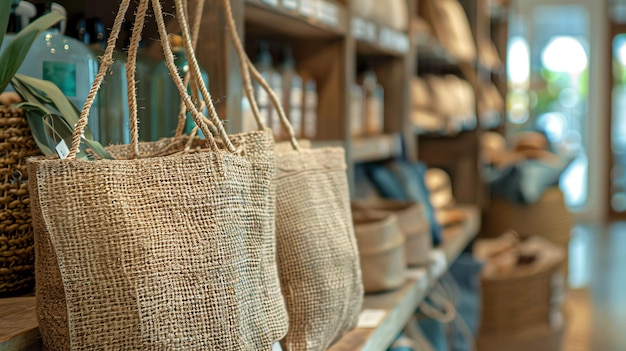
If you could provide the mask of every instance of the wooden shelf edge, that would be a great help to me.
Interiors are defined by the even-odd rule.
[[[352,162],[364,162],[379,161],[391,158],[400,155],[402,148],[401,139],[399,134],[383,134],[385,135],[356,137],[351,140],[352,146],[351,148],[352,152],[351,158]]]
[[[462,224],[444,230],[444,244],[434,251],[434,257],[445,257],[445,267],[441,267],[435,264],[425,267],[410,269],[408,280],[403,288],[389,293],[366,296],[364,302],[364,310],[385,310],[385,316],[381,323],[375,328],[357,328],[347,334],[328,350],[331,351],[385,351],[408,322],[421,302],[440,277],[456,259],[478,233],[480,226],[480,212],[477,206],[462,206],[458,208],[467,214],[467,220]],[[0,338],[0,351],[28,350],[38,350],[40,337],[36,322],[34,318],[34,296],[30,301],[32,305],[26,317],[28,321],[19,333],[12,333],[8,336]],[[0,326],[13,325],[13,318],[12,314],[9,321],[0,321]],[[10,298],[4,301],[9,304]]]
[[[356,41],[356,48],[357,54],[382,56],[403,57],[409,53],[410,45],[410,41],[407,33],[396,30],[356,16],[351,18],[350,25],[351,32]]]
[[[310,6],[306,6],[307,10],[302,10],[303,6],[300,1],[294,2],[298,5],[295,9],[286,7],[285,3],[278,0],[245,0],[244,18],[248,21],[262,25],[276,32],[282,33],[286,36],[299,37],[323,37],[345,36],[348,32],[348,24],[349,20],[348,11],[344,5],[338,3],[327,1],[323,1],[324,5]]]
[[[441,262],[432,264],[427,267],[410,269],[408,281],[403,288],[385,294],[365,295],[364,310],[385,310],[386,314],[384,318],[376,328],[358,328],[348,333],[327,351],[383,351],[387,349],[410,320],[419,305],[438,280],[447,270],[479,232],[481,219],[479,207],[475,206],[460,206],[459,209],[467,214],[467,220],[462,224],[444,230],[444,244],[435,250],[433,257],[445,257],[445,267],[440,266]]]
[[[447,49],[433,36],[429,34],[422,33],[415,31],[413,35],[417,54],[418,60],[436,61],[446,65],[458,65],[459,61],[449,53]]]

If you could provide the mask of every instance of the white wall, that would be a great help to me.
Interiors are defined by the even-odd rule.
[[[608,210],[607,182],[610,180],[607,173],[609,157],[608,143],[606,139],[607,131],[610,126],[610,112],[606,96],[611,93],[608,88],[609,72],[608,63],[611,52],[609,34],[609,20],[606,0],[513,0],[513,9],[525,18],[527,23],[532,23],[530,17],[535,6],[550,5],[579,5],[588,9],[589,15],[590,71],[588,132],[590,143],[586,146],[587,150],[589,175],[588,196],[587,206],[580,212],[575,214],[579,221],[599,223],[604,220]],[[531,44],[533,27],[528,26],[528,39]]]

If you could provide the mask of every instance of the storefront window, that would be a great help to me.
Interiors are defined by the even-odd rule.
[[[564,192],[567,204],[573,210],[581,209],[585,206],[588,195],[588,161],[586,153],[588,112],[589,66],[589,15],[584,7],[573,5],[557,6],[538,6],[533,9],[533,15],[527,35],[513,34],[510,39],[509,52],[509,81],[508,114],[509,127],[513,133],[528,130],[537,130],[545,133],[555,149],[563,147],[583,151],[562,176],[560,186]]]

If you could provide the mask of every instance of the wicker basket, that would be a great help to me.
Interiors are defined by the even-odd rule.
[[[565,204],[563,193],[558,187],[552,187],[545,192],[538,202],[527,206],[515,205],[508,201],[500,199],[493,199],[485,215],[481,236],[486,237],[496,237],[509,230],[513,229],[523,237],[538,236],[543,237],[565,250],[566,258],[560,267],[566,277],[568,272],[567,263],[567,252],[573,224],[573,219]]]
[[[565,327],[551,328],[545,326],[516,333],[504,335],[480,335],[477,340],[477,351],[500,351],[504,350],[509,351],[558,351],[562,348]]]
[[[394,214],[397,218],[399,226],[405,237],[405,245],[407,264],[413,266],[425,265],[429,263],[432,246],[432,240],[430,232],[430,225],[424,209],[422,205],[417,203],[400,201],[383,199],[377,199],[368,201],[353,201],[353,209],[360,212],[365,212],[375,214],[381,216],[385,214]]]
[[[28,291],[34,287],[34,264],[33,235],[30,212],[25,158],[41,154],[32,136],[23,110],[0,105],[0,178],[2,182],[0,186],[0,295],[8,295]]]
[[[405,256],[404,236],[399,227],[397,216],[391,214],[362,212],[356,211],[353,215],[355,235],[357,241],[364,289],[365,293],[373,293],[396,289],[402,286],[406,280],[406,270],[407,264]]]
[[[490,276],[482,275],[481,280],[483,299],[483,308],[480,326],[480,333],[486,335],[495,335],[515,333],[531,328],[545,327],[552,328],[555,307],[560,310],[559,302],[555,298],[562,294],[562,290],[556,290],[554,284],[555,275],[564,257],[563,251],[546,240],[536,236],[521,244],[537,255],[535,262],[517,268],[513,271],[505,274],[495,273]]]

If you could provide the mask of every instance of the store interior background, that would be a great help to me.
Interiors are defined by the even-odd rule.
[[[571,289],[567,305],[569,323],[563,351],[601,350],[626,350],[626,225],[626,0],[489,0],[508,3],[506,48],[506,74],[507,88],[505,125],[504,130],[508,140],[513,140],[518,132],[533,129],[542,130],[553,144],[566,144],[569,148],[582,151],[561,179],[560,187],[577,224],[572,232],[569,260],[570,269],[568,278]],[[118,1],[90,1],[89,12],[112,15],[111,4]],[[85,0],[57,1],[65,5],[70,13],[84,5]],[[206,67],[210,74],[213,68]]]
[[[574,316],[564,350],[626,350],[626,337],[619,326],[626,323],[626,279],[623,271],[626,261],[626,184],[626,27],[626,1],[562,0],[519,0],[512,3],[510,19],[507,68],[509,91],[507,99],[507,135],[512,138],[517,131],[533,126],[544,129],[552,142],[567,142],[584,152],[562,177],[560,187],[564,191],[568,206],[575,215],[577,225],[573,231],[570,246],[570,285],[573,289],[570,303]]]
[[[506,71],[508,88],[505,129],[508,140],[513,140],[518,132],[530,129],[544,130],[552,143],[566,142],[570,147],[583,151],[563,176],[560,185],[565,195],[569,209],[574,213],[577,225],[573,231],[570,246],[570,285],[573,289],[569,303],[572,316],[564,350],[626,350],[626,337],[621,326],[626,325],[626,237],[626,124],[626,1],[610,0],[510,0],[508,4],[508,31],[506,61]],[[113,13],[107,10],[111,2],[95,2],[90,10],[100,14]],[[71,11],[72,1],[63,2]]]

